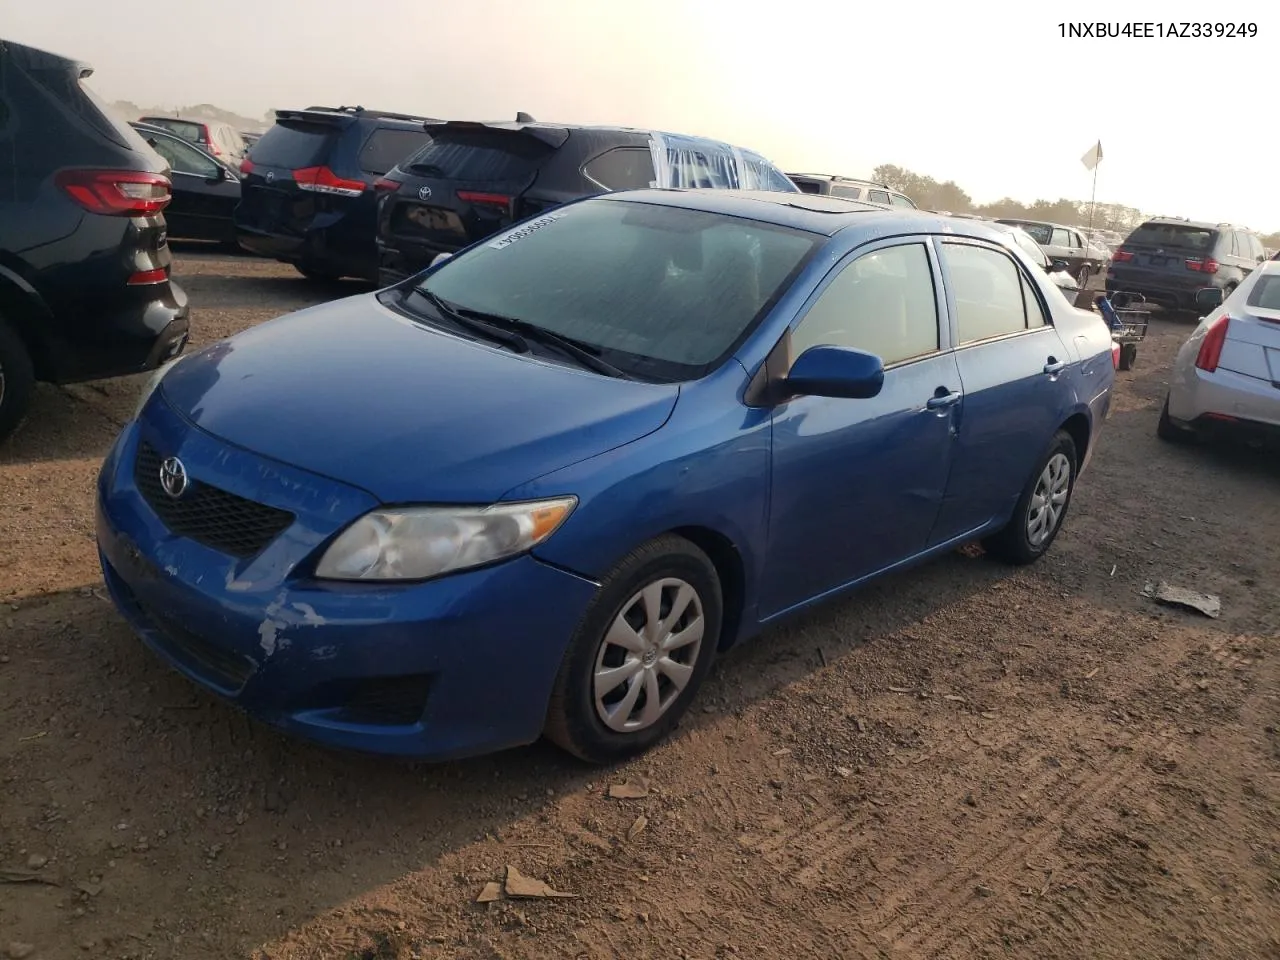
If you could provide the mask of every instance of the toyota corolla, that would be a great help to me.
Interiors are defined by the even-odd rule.
[[[335,746],[430,759],[485,753],[547,737],[583,759],[606,763],[650,747],[677,724],[718,653],[794,612],[878,576],[978,539],[1001,561],[1032,563],[1053,543],[1106,416],[1113,379],[1111,335],[1100,317],[1074,308],[1010,238],[976,222],[797,194],[646,190],[578,201],[480,242],[402,284],[283,316],[176,362],[157,375],[100,470],[97,529],[104,576],[115,603],[150,648],[183,673],[273,725]]]

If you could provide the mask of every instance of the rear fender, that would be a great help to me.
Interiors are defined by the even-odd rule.
[[[11,327],[23,342],[32,360],[37,378],[44,379],[49,376],[49,352],[48,337],[53,334],[55,323],[52,311],[42,296],[15,268],[0,261],[0,319]]]

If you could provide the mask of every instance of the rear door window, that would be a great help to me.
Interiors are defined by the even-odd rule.
[[[1004,336],[1044,325],[1044,316],[1034,295],[1030,295],[1020,271],[1010,256],[993,249],[967,244],[943,242],[943,260],[946,265],[955,305],[959,341],[962,345]],[[1029,318],[1028,309],[1034,310]]]
[[[1067,230],[1059,228],[1054,228],[1051,233],[1050,244],[1051,246],[1067,248],[1071,246],[1070,236]]]
[[[359,168],[366,173],[380,176],[395,167],[398,163],[424,147],[430,140],[430,136],[424,131],[380,128],[373,131],[365,142],[359,154]]]
[[[833,184],[831,188],[831,195],[856,200],[861,199],[862,192],[861,188],[857,187]]]
[[[639,189],[648,187],[656,180],[651,151],[644,147],[615,147],[588,161],[583,168],[583,173],[597,184],[609,190]]]
[[[191,142],[198,142],[203,135],[204,131],[203,125],[193,122],[167,118],[158,118],[147,122],[151,122],[168,130]]]
[[[530,136],[503,131],[438,131],[430,142],[402,166],[407,172],[435,178],[480,183],[522,181],[532,176],[540,163],[555,150],[551,146]]]
[[[331,125],[298,123],[289,122],[276,124],[256,142],[251,152],[251,159],[254,164],[295,169],[317,166],[325,163],[337,135],[337,129]]]

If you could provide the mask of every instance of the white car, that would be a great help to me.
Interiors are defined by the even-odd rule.
[[[1217,434],[1234,435],[1251,442],[1280,441],[1280,261],[1267,261],[1251,272],[1223,302],[1217,289],[1202,290],[1198,302],[1203,307],[1218,302],[1179,351],[1172,372],[1169,393],[1161,413],[1157,433],[1163,440],[1176,441]]]

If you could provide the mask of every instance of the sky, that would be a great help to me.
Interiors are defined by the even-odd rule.
[[[1097,171],[1097,201],[1137,207],[1147,213],[1243,224],[1265,233],[1280,230],[1280,196],[1271,174],[1280,141],[1272,117],[1251,121],[1254,112],[1273,108],[1280,48],[1280,8],[1259,0],[1233,0],[1222,8],[1200,2],[1059,3],[983,2],[905,6],[809,0],[797,4],[700,0],[382,0],[378,3],[301,0],[221,4],[127,0],[1,0],[0,36],[87,61],[96,69],[89,83],[102,98],[163,107],[206,102],[255,118],[276,107],[353,104],[449,119],[508,120],[520,109],[543,121],[619,124],[710,136],[760,151],[785,170],[868,176],[876,165],[889,163],[962,186],[976,201],[1090,198],[1093,176],[1080,159],[1099,140],[1104,154]],[[1094,22],[1257,24],[1253,37],[1062,37],[1065,17]]]

